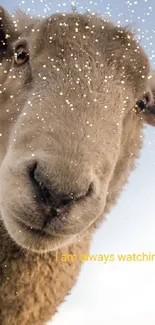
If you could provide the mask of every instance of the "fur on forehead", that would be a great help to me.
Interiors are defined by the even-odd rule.
[[[55,14],[47,18],[43,18],[38,20],[33,20],[33,30],[31,36],[31,47],[36,56],[43,52],[46,53],[51,53],[61,60],[65,57],[69,57],[72,52],[76,55],[78,54],[79,60],[82,60],[86,54],[91,65],[91,60],[95,64],[98,59],[106,64],[110,69],[113,65],[115,70],[119,74],[119,78],[123,78],[126,83],[126,87],[130,85],[138,99],[145,87],[146,81],[150,71],[150,67],[148,59],[145,53],[134,38],[134,34],[129,29],[129,27],[121,28],[101,17],[88,14],[68,13],[70,14]],[[94,53],[98,51],[102,55],[94,57]],[[31,32],[32,26],[29,25],[29,33]],[[30,16],[28,21],[32,22]]]
[[[24,34],[25,36],[29,35],[32,31],[33,28],[36,23],[42,20],[42,18],[38,18],[38,17],[31,16],[22,11],[23,10],[17,9],[15,13],[15,17],[14,20],[16,24],[17,28],[18,31],[21,36],[22,33],[22,37]]]
[[[133,35],[128,28],[120,28],[115,26],[104,18],[99,17],[91,14],[86,14],[70,13],[68,14],[55,14],[47,18],[43,19],[35,25],[34,31],[36,31],[36,35],[38,40],[37,49],[39,51],[41,50],[43,45],[46,46],[51,46],[51,44],[57,45],[69,45],[70,43],[75,44],[79,42],[79,39],[82,39],[78,46],[82,46],[82,43],[85,43],[85,45],[94,39],[94,45],[97,46],[96,37],[101,46],[101,44],[103,41],[112,43],[111,50],[118,50],[120,43],[125,46],[129,42],[129,38],[132,39]],[[103,48],[105,47],[105,43],[103,43]]]
[[[150,70],[149,62],[147,56],[134,38],[134,35],[130,32],[129,28],[121,28],[108,21],[104,18],[89,14],[80,14],[76,13],[62,14],[55,14],[47,18],[32,17],[19,10],[15,13],[14,20],[2,7],[2,12],[0,13],[6,26],[5,30],[9,30],[12,36],[14,35],[11,40],[13,41],[26,38],[33,53],[37,56],[43,51],[44,55],[51,51],[57,59],[63,60],[63,58],[69,57],[72,52],[76,55],[78,55],[78,59],[81,63],[84,62],[84,57],[88,59],[89,63],[95,66],[97,61],[103,62],[107,69],[114,67],[113,71],[117,72],[119,81],[122,77],[125,82],[124,88],[129,86],[134,90],[135,98],[139,99],[146,87],[147,80]],[[93,54],[97,52],[101,53],[97,57]],[[16,24],[16,33],[14,27],[14,21]]]

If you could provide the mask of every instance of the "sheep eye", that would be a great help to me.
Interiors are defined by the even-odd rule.
[[[27,50],[25,48],[19,47],[20,48],[16,49],[14,56],[15,63],[18,65],[22,65],[26,63],[27,61],[28,63],[29,58],[29,54]]]

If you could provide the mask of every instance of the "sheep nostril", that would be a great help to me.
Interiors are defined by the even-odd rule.
[[[72,192],[67,195],[62,195],[60,198],[59,206],[62,207],[64,207],[71,204],[72,203],[76,201],[76,197],[74,193]]]
[[[92,181],[89,186],[88,190],[86,194],[87,197],[92,195],[94,191],[94,185]]]
[[[33,186],[34,190],[34,197],[36,197],[39,201],[39,202],[43,203],[47,203],[47,200],[51,199],[50,198],[50,194],[48,189],[41,175],[40,174],[37,170],[38,165],[39,164],[35,163],[29,168],[29,177]]]
[[[73,198],[64,198],[66,199],[62,199],[60,202],[60,205],[63,206],[69,205],[73,200]]]
[[[30,178],[33,179],[35,178],[35,172],[37,168],[37,162],[34,163],[30,166],[28,168],[28,173]]]

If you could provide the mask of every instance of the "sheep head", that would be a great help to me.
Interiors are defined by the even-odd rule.
[[[35,251],[43,252],[57,249],[62,246],[77,240],[85,233],[92,230],[103,216],[110,201],[110,205],[119,193],[129,173],[133,168],[133,162],[141,145],[140,133],[144,119],[136,115],[134,108],[137,101],[147,95],[149,99],[148,105],[152,105],[152,85],[149,78],[150,70],[148,59],[140,45],[135,41],[133,35],[127,30],[116,26],[102,18],[97,18],[92,15],[68,14],[56,14],[44,19],[32,19],[19,11],[14,21],[2,7],[0,13],[0,105],[1,117],[0,126],[3,131],[0,139],[1,143],[2,161],[0,167],[0,211],[5,228],[12,239],[20,246]],[[133,155],[129,152],[133,146]],[[142,113],[147,121],[146,113]]]

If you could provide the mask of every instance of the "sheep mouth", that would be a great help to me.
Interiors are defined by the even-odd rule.
[[[36,228],[32,226],[28,225],[24,222],[20,220],[16,221],[18,222],[18,226],[21,228],[21,232],[24,231],[28,232],[33,235],[38,235],[40,237],[50,237],[50,235],[46,233],[46,231],[41,228]]]
[[[53,239],[57,237],[62,238],[68,238],[72,236],[76,236],[86,231],[92,224],[96,218],[96,210],[92,212],[90,208],[87,210],[88,202],[89,204],[92,198],[89,194],[85,197],[80,197],[77,201],[73,201],[62,208],[57,208],[50,206],[43,206],[41,210],[38,209],[38,205],[35,203],[33,211],[26,211],[24,208],[23,215],[21,219],[21,213],[16,215],[15,220],[16,220],[18,229],[21,227],[21,231],[27,235],[45,239]],[[96,204],[99,203],[100,205],[100,197],[97,197]],[[34,211],[36,218],[31,219],[31,216]],[[90,213],[92,213],[92,217],[90,219]],[[81,220],[84,220],[82,225]]]
[[[40,238],[45,238],[49,239],[55,237],[68,237],[68,235],[62,234],[56,233],[58,232],[53,231],[49,233],[47,233],[47,231],[43,228],[36,228],[32,226],[28,225],[24,222],[20,220],[20,222],[18,219],[18,225],[21,229],[21,231],[25,231],[32,235],[32,236],[36,236]]]
[[[26,230],[35,235],[38,235],[42,237],[50,237],[50,235],[49,235],[42,229],[37,229],[29,226],[25,224],[22,225],[26,228]]]
[[[39,228],[38,229],[30,226],[25,223],[25,222],[15,219],[13,223],[12,224],[12,229],[8,227],[6,223],[4,224],[7,229],[10,236],[18,246],[36,253],[43,253],[47,252],[54,251],[59,248],[64,246],[67,243],[71,243],[75,236],[71,236],[63,234],[61,234],[58,232],[54,232],[48,233],[44,230]]]

